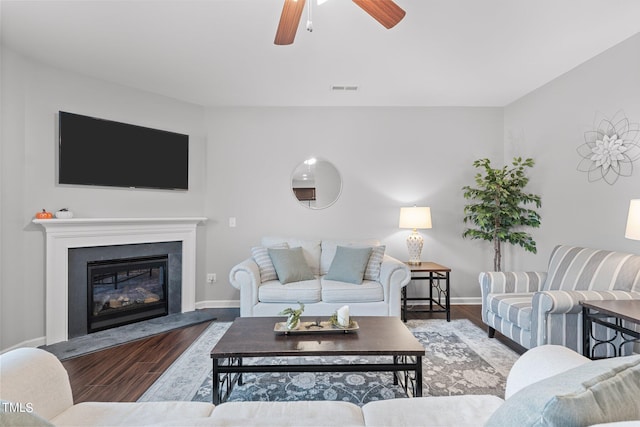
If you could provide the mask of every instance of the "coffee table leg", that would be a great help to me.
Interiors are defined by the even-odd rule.
[[[213,358],[213,365],[212,388],[212,403],[217,406],[220,402],[220,374],[218,364],[219,362],[217,358]]]
[[[422,356],[416,356],[416,371],[415,394],[414,392],[415,397],[422,397],[423,382],[422,361]]]
[[[393,373],[393,383],[394,385],[398,385],[398,378],[399,372],[396,370],[394,370]],[[398,364],[399,357],[397,356],[393,356],[393,364],[396,365]]]

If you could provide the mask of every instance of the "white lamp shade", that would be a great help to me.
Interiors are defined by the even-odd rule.
[[[400,213],[399,228],[416,229],[428,229],[432,228],[430,207],[402,207]]]
[[[640,199],[634,199],[630,201],[627,223],[625,237],[631,239],[636,240],[640,240]]]

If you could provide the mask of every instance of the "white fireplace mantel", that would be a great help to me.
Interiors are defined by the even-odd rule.
[[[68,249],[72,248],[177,241],[182,242],[182,312],[195,311],[196,259],[196,227],[208,219],[203,217],[183,217],[181,218],[83,218],[61,219],[34,219],[33,222],[44,227],[46,235],[46,345],[68,340]]]

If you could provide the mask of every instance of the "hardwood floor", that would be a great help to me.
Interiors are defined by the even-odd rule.
[[[208,322],[161,334],[64,361],[63,365],[68,371],[75,403],[87,401],[112,401],[131,402],[136,401],[209,325]],[[451,312],[451,319],[466,318],[484,329],[486,328],[481,319],[481,307],[477,305],[453,305]],[[407,317],[424,319],[435,318],[445,318],[443,313],[409,313]],[[237,310],[220,310],[217,321],[230,321],[237,316]],[[523,348],[496,333],[496,338],[520,353],[524,352]]]

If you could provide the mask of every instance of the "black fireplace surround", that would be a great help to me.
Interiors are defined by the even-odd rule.
[[[69,338],[79,337],[97,331],[154,317],[181,312],[182,242],[167,242],[74,248],[69,248],[68,333]],[[120,296],[119,300],[97,305],[94,293],[105,287],[111,288],[116,294],[118,290],[129,289]],[[148,278],[153,284],[142,284],[136,276],[145,268],[148,273]],[[137,296],[136,288],[146,293],[145,297]],[[127,266],[128,262],[137,265],[136,267]],[[96,285],[96,276],[101,283]]]

